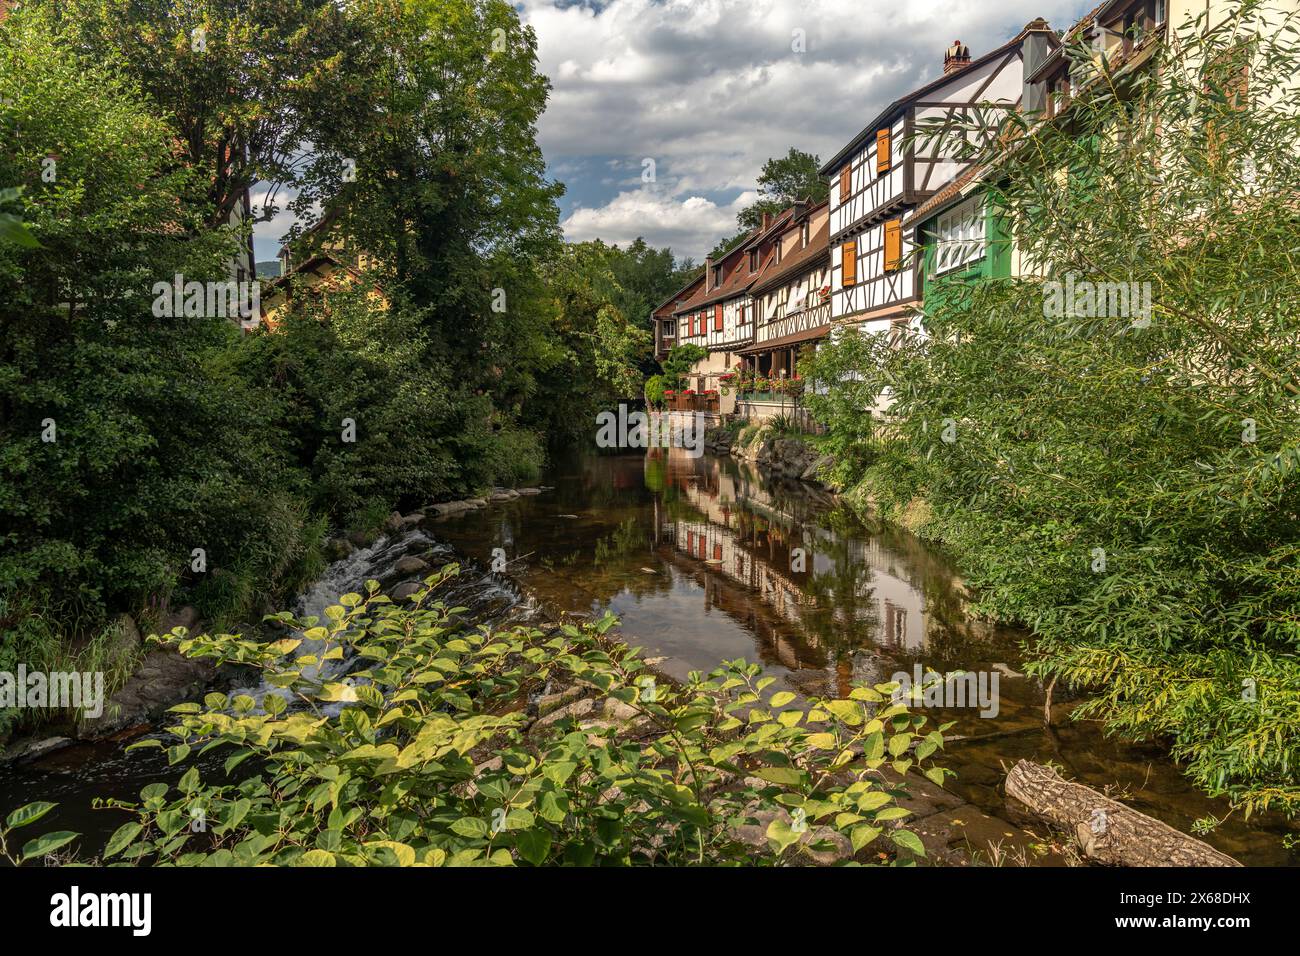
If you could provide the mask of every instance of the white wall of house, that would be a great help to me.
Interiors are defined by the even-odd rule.
[[[903,140],[905,132],[905,115],[901,113],[890,125],[890,149],[893,160],[890,170],[882,174],[878,172],[876,137],[871,136],[863,148],[846,161],[852,167],[850,188],[847,193],[841,193],[841,171],[846,163],[842,163],[830,173],[830,235],[832,242],[843,232],[850,229],[874,210],[902,196],[904,187]]]

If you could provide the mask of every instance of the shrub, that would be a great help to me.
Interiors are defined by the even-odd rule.
[[[662,375],[653,375],[646,379],[644,390],[644,396],[648,407],[661,407],[666,399],[665,392],[669,383],[667,378]]]
[[[399,607],[377,592],[377,582],[327,609],[325,622],[280,620],[304,628],[303,637],[263,644],[234,635],[187,637],[180,631],[161,639],[188,656],[257,667],[284,696],[228,698],[220,693],[177,708],[169,759],[175,764],[219,746],[227,752],[227,783],[206,781],[190,766],[174,790],[161,782],[145,787],[138,802],[111,804],[131,814],[104,849],[104,859],[131,863],[335,865],[798,863],[840,841],[844,854],[869,852],[904,862],[925,853],[918,837],[903,827],[897,780],[942,746],[942,729],[923,734],[925,720],[887,698],[894,685],[856,686],[847,699],[815,700],[803,710],[790,692],[764,693],[771,680],[757,667],[737,660],[679,686],[659,684],[634,651],[610,638],[611,616],[581,629],[569,625],[551,632],[521,627],[495,632],[463,624],[434,594],[456,569],[454,565],[427,579],[427,588]],[[552,680],[595,693],[594,715],[610,718],[581,725],[573,715],[527,729],[522,702]],[[358,667],[342,680],[314,677],[320,661],[355,660]],[[759,855],[737,830],[746,824],[766,827]],[[192,834],[188,825],[201,807],[209,833]],[[925,775],[942,782],[944,770],[930,767]]]

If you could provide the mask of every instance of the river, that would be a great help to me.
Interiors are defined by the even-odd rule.
[[[1068,777],[1109,792],[1133,807],[1188,832],[1197,818],[1228,815],[1227,803],[1201,796],[1156,744],[1126,744],[1103,735],[1095,724],[1062,720],[1050,728],[1043,722],[1043,695],[1038,682],[1020,675],[1022,632],[967,619],[961,582],[943,556],[904,530],[865,523],[830,496],[803,484],[770,480],[746,463],[709,455],[693,458],[675,449],[641,454],[575,456],[555,463],[543,478],[548,490],[438,521],[427,531],[405,532],[333,565],[322,582],[300,600],[299,609],[313,612],[370,576],[393,584],[392,564],[404,554],[456,555],[468,568],[454,602],[473,607],[480,619],[499,621],[597,616],[608,607],[621,619],[621,635],[674,677],[740,657],[761,663],[781,684],[802,694],[846,694],[851,680],[888,681],[896,671],[966,671],[980,676],[993,699],[927,710],[936,721],[954,721],[949,744],[936,759],[957,773],[947,784],[959,797],[994,816],[1004,813],[999,783],[1018,758],[1054,763]],[[175,777],[151,749],[125,754],[117,741],[68,748],[25,766],[0,770],[0,811],[37,798],[61,802],[48,829],[74,829],[102,839],[122,820],[115,814],[86,811],[91,797],[130,796],[151,780]],[[1281,845],[1288,828],[1280,818],[1232,815],[1206,841],[1249,865],[1296,865],[1300,859]],[[487,572],[502,557],[508,563],[505,577]]]

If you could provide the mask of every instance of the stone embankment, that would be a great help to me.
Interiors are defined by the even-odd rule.
[[[715,454],[727,454],[753,463],[762,470],[783,478],[821,485],[825,471],[833,462],[831,456],[822,454],[799,438],[781,435],[768,427],[760,427],[735,433],[724,426],[709,430],[705,435],[705,450]]]

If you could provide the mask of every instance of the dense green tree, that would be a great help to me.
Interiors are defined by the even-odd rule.
[[[765,212],[773,215],[787,208],[797,200],[806,200],[815,204],[825,200],[829,194],[829,182],[819,174],[820,161],[818,156],[791,147],[786,156],[767,159],[758,178],[759,199],[738,214],[738,224],[749,231],[758,227]]]
[[[279,188],[293,185],[315,159],[307,140],[314,117],[346,111],[358,78],[346,73],[346,52],[358,44],[363,31],[334,0],[260,0],[256,3],[213,2],[195,3],[178,0],[30,0],[24,5],[49,16],[51,25],[89,62],[117,64],[129,73],[175,133],[174,163],[202,173],[191,181],[190,203],[205,207],[204,224],[209,227],[224,226],[239,209],[246,190],[260,183],[268,189],[268,206],[257,217],[269,219],[275,213]]]
[[[93,623],[107,607],[126,608],[165,596],[188,564],[192,548],[204,548],[212,568],[232,569],[261,554],[264,580],[286,564],[261,544],[277,534],[281,556],[296,549],[300,512],[290,497],[272,492],[283,460],[266,442],[258,409],[239,382],[211,372],[207,360],[239,334],[230,320],[159,315],[152,286],[179,273],[192,280],[222,280],[236,234],[201,230],[202,214],[181,201],[194,184],[189,173],[169,163],[171,135],[152,104],[111,70],[81,59],[48,33],[40,19],[18,12],[0,30],[0,182],[23,183],[25,223],[40,246],[0,245],[0,591]]]

